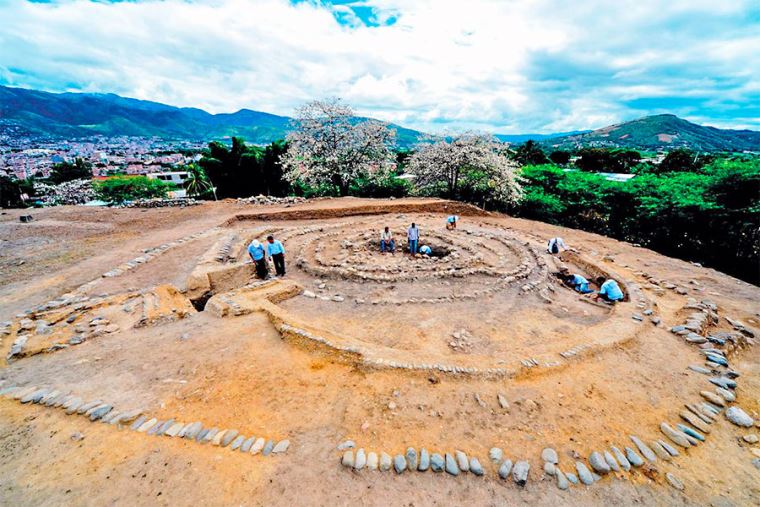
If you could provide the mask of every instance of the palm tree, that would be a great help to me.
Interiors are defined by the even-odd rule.
[[[186,189],[188,196],[202,196],[210,191],[214,194],[214,199],[217,200],[216,189],[209,179],[204,169],[196,164],[192,164],[187,167],[188,176],[186,180]]]

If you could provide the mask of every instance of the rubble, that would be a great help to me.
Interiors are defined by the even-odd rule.
[[[58,185],[51,185],[39,182],[34,182],[35,200],[39,201],[45,206],[84,204],[96,198],[91,180],[83,179],[65,182]]]
[[[291,196],[281,197],[259,195],[245,198],[239,198],[236,200],[240,203],[259,205],[289,205],[301,203],[306,201],[306,199],[302,197]]]
[[[175,207],[181,207],[197,205],[201,204],[201,202],[193,198],[183,198],[165,199],[159,198],[157,199],[140,199],[132,201],[124,205],[123,207],[132,208],[152,208]]]

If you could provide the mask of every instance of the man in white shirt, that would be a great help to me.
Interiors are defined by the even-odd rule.
[[[558,254],[562,250],[567,250],[568,248],[561,237],[556,237],[549,240],[547,247],[548,252],[551,254]]]
[[[395,252],[395,243],[392,233],[387,225],[381,233],[381,237],[380,244],[382,253],[386,253],[385,252],[387,248],[393,255]]]
[[[417,254],[418,252],[419,230],[415,223],[412,223],[410,227],[408,228],[407,233],[407,238],[408,236],[410,254],[413,255]]]

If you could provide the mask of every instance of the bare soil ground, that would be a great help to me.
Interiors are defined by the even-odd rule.
[[[433,200],[324,199],[286,208],[220,202],[179,209],[102,209],[63,207],[34,211],[35,222],[20,224],[17,210],[0,214],[0,321],[13,321],[13,333],[0,343],[3,358],[10,352],[22,312],[81,288],[92,301],[104,294],[103,304],[49,334],[31,336],[28,350],[43,350],[100,313],[119,326],[117,331],[94,335],[82,343],[0,364],[0,386],[45,386],[124,408],[140,408],[152,417],[240,430],[240,434],[292,442],[286,454],[262,457],[177,438],[151,436],[50,408],[0,397],[0,504],[5,505],[438,505],[449,504],[496,505],[760,505],[760,471],[752,462],[760,448],[741,439],[760,428],[738,428],[720,415],[704,444],[682,451],[674,461],[659,460],[624,474],[609,474],[593,485],[558,490],[555,479],[542,471],[541,449],[551,446],[559,452],[559,467],[567,472],[593,451],[632,445],[631,433],[648,442],[663,437],[658,428],[661,421],[677,424],[683,404],[699,402],[701,390],[714,390],[705,375],[686,369],[689,364],[706,364],[698,348],[667,330],[687,319],[689,299],[714,301],[721,319],[710,331],[734,332],[726,315],[760,331],[760,289],[723,274],[604,237],[499,215],[485,214],[459,204]],[[190,275],[210,266],[221,273],[215,298],[255,280],[245,253],[247,242],[272,232],[286,247],[287,279],[309,291],[276,304],[289,323],[320,330],[362,351],[348,356],[326,346],[297,342],[279,332],[272,318],[259,311],[221,318],[208,310],[177,315],[182,302],[157,287],[169,285],[185,292]],[[402,454],[410,446],[441,453],[460,449],[484,464],[486,476],[356,471],[341,466],[336,445],[349,438],[368,451]],[[547,239],[559,235],[579,253],[563,262],[590,277],[596,269],[615,275],[627,289],[629,300],[613,308],[594,304],[558,283],[552,274],[559,264],[542,250]],[[726,353],[733,369],[739,372],[736,404],[760,422],[760,352],[742,339],[742,346]],[[493,446],[503,448],[506,457],[532,464],[526,487],[499,478],[487,454]],[[450,249],[441,260],[414,258],[403,252],[406,225],[413,220],[421,226],[422,242]],[[113,277],[100,276],[155,247],[199,234]],[[398,241],[396,255],[378,253],[379,230],[387,223]],[[496,369],[500,373],[462,374],[421,368],[430,364]],[[124,302],[126,292],[154,302],[148,324],[136,324],[148,309]],[[445,231],[443,218],[453,212],[462,216],[458,230]],[[684,483],[683,492],[669,486],[664,474],[671,473]],[[663,323],[633,320],[648,309]],[[218,249],[227,243],[224,259],[214,260]],[[498,394],[509,400],[509,409],[499,406]],[[559,354],[574,347],[579,353],[567,358]],[[522,365],[534,357],[540,366]]]

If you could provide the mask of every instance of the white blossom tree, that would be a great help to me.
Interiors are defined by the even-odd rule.
[[[286,169],[285,177],[291,182],[298,180],[314,185],[329,184],[337,187],[341,196],[347,195],[350,186],[357,178],[375,176],[391,168],[394,162],[392,148],[395,138],[395,132],[380,121],[358,119],[351,108],[337,99],[309,102],[296,111],[292,131],[287,135],[288,149],[283,158],[283,165]]]
[[[449,198],[456,198],[463,178],[468,173],[477,172],[483,176],[493,200],[506,204],[512,204],[520,198],[522,190],[517,175],[518,166],[507,156],[506,146],[491,136],[473,133],[464,133],[447,140],[443,140],[427,145],[422,146],[410,158],[405,171],[415,176],[415,184],[420,188],[444,185]]]

